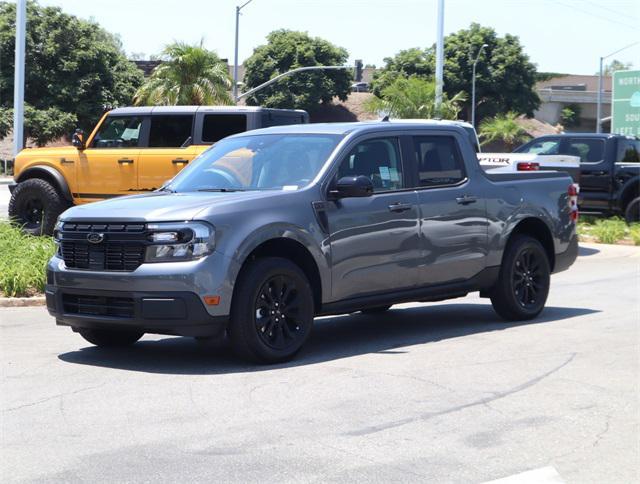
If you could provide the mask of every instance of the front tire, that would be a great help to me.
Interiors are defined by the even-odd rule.
[[[287,361],[294,357],[309,337],[313,325],[314,305],[312,289],[304,273],[297,265],[286,259],[273,257],[253,260],[243,271],[238,281],[232,303],[229,335],[233,349],[242,358],[253,362],[269,364]]]
[[[548,295],[550,284],[550,265],[546,252],[538,240],[528,236],[518,235],[507,246],[505,254],[496,286],[492,289],[490,298],[494,309],[502,318],[512,321],[528,320],[536,317],[543,309]]]
[[[624,213],[626,222],[629,224],[633,223],[640,222],[640,197],[637,197],[629,202],[626,208]]]
[[[85,340],[94,345],[100,347],[123,347],[132,345],[138,341],[142,337],[144,333],[135,331],[112,330],[98,329],[81,329],[77,331]]]
[[[8,210],[10,219],[21,226],[23,231],[31,235],[52,235],[58,216],[70,206],[64,198],[50,183],[43,179],[33,178],[18,183],[10,199]]]

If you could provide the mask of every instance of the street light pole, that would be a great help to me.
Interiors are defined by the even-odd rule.
[[[436,117],[440,117],[443,95],[443,74],[444,52],[443,40],[444,22],[444,0],[438,0],[437,25],[436,57],[435,84],[435,109]]]
[[[483,44],[478,51],[477,55],[473,63],[472,70],[472,86],[471,117],[471,124],[475,129],[475,122],[476,90],[475,86],[476,80],[476,67],[481,53],[483,49],[489,46],[487,44]]]
[[[14,158],[22,150],[24,138],[24,99],[25,77],[25,58],[26,24],[26,0],[17,0],[16,5],[16,25],[15,52],[14,81],[14,122],[13,126],[14,148]]]
[[[238,102],[238,62],[239,35],[239,25],[240,11],[246,6],[254,0],[249,0],[240,6],[236,6],[236,13],[235,36],[234,66],[233,73],[233,97],[236,103]]]
[[[605,56],[600,57],[599,66],[598,88],[597,99],[597,106],[596,129],[596,133],[601,133],[602,105],[603,74],[603,61],[608,58],[620,52],[636,45],[640,44],[640,42],[635,42]]]

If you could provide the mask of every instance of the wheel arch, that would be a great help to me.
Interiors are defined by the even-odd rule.
[[[548,225],[541,219],[534,217],[527,217],[517,223],[509,234],[507,238],[502,257],[503,262],[504,258],[508,246],[517,235],[527,235],[539,241],[543,247],[547,255],[549,262],[551,272],[553,272],[555,265],[555,246],[552,233]]]
[[[627,181],[621,190],[621,194],[619,200],[619,208],[623,215],[629,203],[640,195],[640,176],[636,176]]]
[[[258,258],[271,257],[280,257],[289,260],[295,264],[303,271],[311,286],[313,295],[316,312],[320,309],[322,302],[322,280],[317,262],[311,253],[304,244],[299,241],[292,238],[284,237],[278,237],[264,240],[251,250],[242,261],[238,276],[244,271],[250,262]]]
[[[41,165],[36,166],[32,166],[21,172],[15,181],[18,183],[25,181],[29,179],[38,178],[48,181],[52,185],[62,194],[64,198],[70,202],[73,202],[73,198],[67,182],[62,174],[56,169],[52,167]]]

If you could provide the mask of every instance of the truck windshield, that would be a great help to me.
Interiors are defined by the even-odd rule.
[[[276,190],[280,189],[293,190],[304,187],[312,181],[343,136],[326,134],[272,134],[236,137],[222,140],[201,155],[190,165],[177,175],[165,189],[177,192],[211,191]]]

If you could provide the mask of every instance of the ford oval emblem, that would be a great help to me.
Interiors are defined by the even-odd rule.
[[[93,244],[98,244],[102,242],[103,242],[104,238],[105,238],[103,233],[89,233],[87,236],[88,243],[89,242]]]

